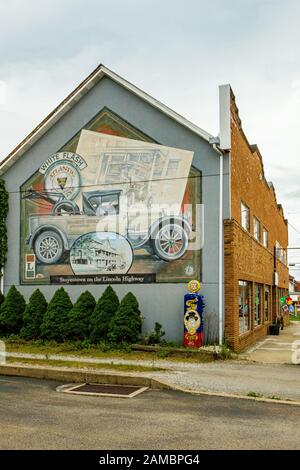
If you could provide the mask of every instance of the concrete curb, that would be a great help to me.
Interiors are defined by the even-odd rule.
[[[154,389],[161,389],[172,390],[197,396],[205,395],[206,396],[212,396],[224,398],[231,398],[249,400],[260,402],[282,404],[287,405],[300,406],[300,401],[281,400],[264,397],[252,397],[244,395],[222,392],[218,392],[186,389],[180,386],[166,382],[160,379],[152,378],[144,376],[135,376],[117,373],[101,373],[80,369],[76,370],[72,369],[36,366],[16,365],[0,365],[0,375],[19,377],[25,377],[52,380],[76,383],[99,383],[125,385],[133,385],[147,387]]]
[[[173,384],[166,383],[159,379],[160,385],[168,385],[169,389],[198,396],[204,395],[209,396],[213,396],[227,398],[231,398],[248,400],[264,402],[269,403],[273,403],[297,406],[300,406],[300,401],[289,400],[279,399],[274,399],[266,397],[254,397],[245,395],[230,393],[222,392],[218,392],[199,390],[186,389],[180,386]]]
[[[159,383],[161,382],[156,379],[144,376],[136,376],[117,373],[112,372],[108,373],[104,373],[82,369],[76,369],[48,367],[46,368],[42,366],[12,365],[0,365],[0,375],[20,377],[25,377],[61,381],[66,381],[74,383],[79,383],[86,382],[111,384],[126,385],[131,385],[142,386],[159,389],[170,389],[169,384]]]

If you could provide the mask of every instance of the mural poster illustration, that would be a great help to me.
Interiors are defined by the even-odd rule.
[[[195,238],[196,204],[200,204],[200,173],[192,167],[193,151],[163,146],[153,142],[145,142],[148,138],[109,111],[104,110],[98,117],[55,154],[47,155],[38,171],[21,186],[21,283],[26,284],[75,283],[79,284],[118,283],[182,282],[191,279],[195,274],[200,275],[200,250],[191,250],[191,244]]]

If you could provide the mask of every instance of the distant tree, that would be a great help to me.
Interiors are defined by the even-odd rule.
[[[68,331],[68,319],[69,313],[72,308],[72,303],[68,294],[62,286],[61,288],[57,290],[49,303],[48,307],[44,316],[43,321],[41,325],[41,337],[48,340],[54,340],[60,342],[66,340]]]
[[[20,332],[20,336],[25,339],[38,339],[41,335],[41,326],[45,314],[47,309],[47,302],[42,292],[38,289],[36,289],[31,296],[27,305],[25,309],[23,317],[23,321],[24,325]]]
[[[130,292],[125,295],[120,304],[117,312],[110,324],[109,332],[108,336],[110,341],[114,343],[118,343],[125,342],[130,344],[134,343],[138,341],[141,333],[142,321],[141,313],[139,309],[139,305],[137,300],[135,296]]]
[[[70,339],[83,340],[89,338],[90,332],[91,318],[95,308],[96,302],[93,296],[89,291],[85,291],[85,292],[81,294],[72,308],[69,313],[68,332],[68,336]]]
[[[10,288],[0,308],[0,335],[19,334],[23,324],[23,315],[25,308],[26,304],[23,295],[18,291],[14,285],[10,287]]]
[[[92,342],[97,343],[102,340],[108,341],[109,326],[117,311],[119,306],[119,300],[114,290],[110,285],[105,290],[100,298],[97,303],[91,318],[91,333],[90,338]]]

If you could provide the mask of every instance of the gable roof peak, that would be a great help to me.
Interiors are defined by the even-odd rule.
[[[142,90],[106,67],[104,64],[99,64],[54,110],[37,126],[14,149],[0,163],[0,175],[4,173],[38,140],[79,101],[104,77],[108,77],[123,87],[166,115],[202,138],[208,143],[212,135],[202,129],[171,109]]]

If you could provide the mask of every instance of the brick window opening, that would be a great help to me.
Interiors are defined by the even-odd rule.
[[[248,206],[245,203],[241,202],[241,223],[243,228],[249,232],[250,230],[250,210]]]
[[[240,335],[250,330],[250,326],[251,298],[251,290],[250,283],[246,281],[239,281],[239,333]]]
[[[260,222],[255,216],[253,219],[253,232],[254,238],[258,241],[260,241]]]
[[[267,248],[268,248],[269,244],[269,233],[267,229],[265,228],[263,228],[263,246]]]

